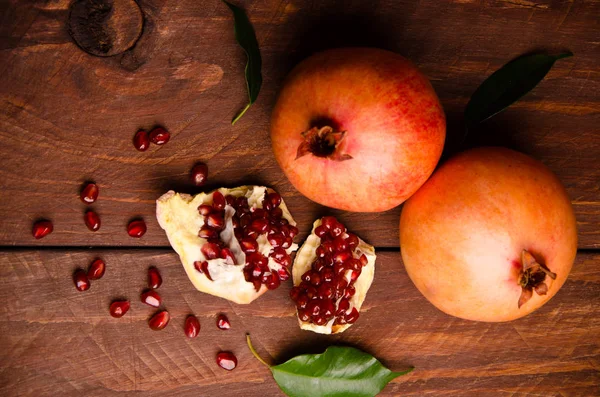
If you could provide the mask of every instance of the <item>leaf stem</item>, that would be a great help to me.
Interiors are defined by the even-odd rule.
[[[251,105],[249,102],[234,118],[231,123],[233,125],[241,118],[250,107]]]
[[[254,348],[251,342],[250,338],[250,334],[247,334],[246,337],[247,340],[247,344],[250,350],[255,357],[256,358],[263,364],[269,368],[270,368],[270,365],[265,362],[258,354]]]

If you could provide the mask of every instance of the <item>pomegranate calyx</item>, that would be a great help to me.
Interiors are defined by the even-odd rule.
[[[333,128],[329,126],[325,126],[320,128],[314,127],[302,133],[304,140],[299,146],[297,151],[296,160],[310,153],[318,157],[323,157],[335,161],[343,161],[351,159],[353,157],[346,153],[342,153],[341,145],[348,131],[334,132]]]
[[[548,285],[545,283],[546,275],[552,279],[556,279],[556,274],[552,272],[542,264],[538,263],[531,253],[523,249],[521,259],[523,270],[519,276],[518,283],[522,288],[522,292],[518,301],[518,307],[520,307],[532,298],[534,290],[539,295],[545,295],[548,291]]]

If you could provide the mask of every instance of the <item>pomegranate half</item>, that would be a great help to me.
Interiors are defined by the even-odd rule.
[[[527,315],[541,306],[554,296],[567,279],[577,251],[577,234],[575,216],[566,191],[556,176],[541,163],[523,154],[505,148],[478,148],[461,153],[443,164],[416,194],[405,203],[400,220],[400,241],[402,257],[409,276],[423,295],[438,308],[448,314],[465,319],[490,322],[509,321]]]
[[[263,186],[244,186],[232,189],[221,188],[212,192],[192,196],[169,191],[157,200],[157,218],[160,225],[165,231],[172,247],[179,255],[187,275],[198,290],[242,304],[250,303],[269,289],[276,289],[281,282],[290,278],[291,255],[299,246],[292,241],[298,232],[296,224],[279,194]]]
[[[398,54],[374,48],[346,48],[325,51],[312,56],[298,65],[287,78],[272,114],[270,135],[275,156],[284,173],[297,190],[310,199],[323,205],[348,211],[365,212],[376,212],[388,210],[402,203],[422,185],[432,173],[442,153],[446,128],[444,112],[429,81],[413,64]]]
[[[289,293],[296,306],[299,323],[302,329],[324,334],[341,333],[355,323],[359,316],[360,310],[374,277],[376,255],[374,247],[368,244],[350,232],[333,217],[327,216],[314,222],[312,232],[297,253],[292,271],[294,286]]]

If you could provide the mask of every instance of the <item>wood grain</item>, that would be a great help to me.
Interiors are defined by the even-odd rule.
[[[186,174],[196,161],[206,161],[210,168],[210,187],[257,183],[271,185],[283,194],[299,224],[304,238],[314,218],[330,211],[338,215],[348,227],[378,247],[397,247],[399,208],[380,214],[354,214],[331,211],[304,199],[288,182],[271,155],[268,133],[269,114],[284,76],[299,60],[320,49],[344,45],[369,45],[392,49],[412,59],[431,79],[447,112],[449,137],[447,147],[452,151],[462,130],[462,111],[471,93],[494,70],[517,55],[537,49],[572,50],[576,57],[558,62],[544,82],[515,106],[482,126],[478,136],[469,138],[466,145],[503,144],[536,156],[556,172],[569,191],[577,215],[581,248],[600,248],[600,116],[599,32],[600,1],[446,1],[318,1],[282,0],[240,1],[254,23],[264,60],[264,86],[257,102],[234,128],[229,124],[232,117],[244,104],[247,98],[243,76],[244,55],[234,40],[230,11],[219,1],[181,0],[176,5],[159,0],[139,0],[146,19],[142,36],[133,49],[115,57],[99,58],[83,52],[71,41],[66,29],[69,1],[10,0],[1,4],[3,19],[0,32],[0,245],[99,246],[167,246],[167,240],[154,219],[154,200],[168,189],[194,192]],[[87,232],[82,219],[85,206],[76,198],[82,182],[96,180],[102,192],[95,207],[102,218],[102,229],[96,233]],[[174,133],[170,143],[143,153],[136,152],[130,142],[137,128],[149,128],[160,123]],[[33,240],[30,231],[33,220],[43,216],[54,220],[55,233],[39,242]],[[142,215],[150,229],[142,240],[131,240],[124,231],[128,220]]]
[[[320,351],[334,343],[356,346],[377,356],[388,366],[398,370],[414,364],[416,371],[392,382],[381,395],[424,396],[593,396],[600,390],[600,254],[580,254],[569,279],[561,290],[547,305],[525,318],[509,323],[477,323],[450,317],[437,310],[420,295],[406,274],[398,252],[381,252],[378,257],[375,280],[365,302],[364,309],[357,324],[341,335],[326,336],[300,330],[294,316],[294,307],[288,296],[290,286],[286,284],[249,305],[238,305],[196,291],[188,280],[175,254],[168,250],[13,250],[0,253],[0,378],[0,395],[109,395],[119,392],[126,395],[142,392],[152,395],[183,395],[282,396],[268,370],[252,357],[245,344],[245,333],[249,332],[259,353],[271,363],[280,363],[297,354]],[[152,264],[160,269],[164,282],[159,291],[173,319],[165,330],[158,332],[149,329],[146,321],[154,310],[138,301],[146,282],[146,269]],[[75,268],[85,266],[97,255],[107,262],[107,274],[84,293],[76,292],[70,277]],[[239,367],[228,373],[217,366],[214,359],[218,350],[231,350],[239,357]],[[130,298],[132,308],[122,319],[114,319],[107,314],[110,300],[119,297]],[[183,334],[183,321],[189,313],[197,314],[202,326],[199,338],[191,341]],[[222,332],[215,327],[215,315],[225,312],[232,322],[232,330]]]

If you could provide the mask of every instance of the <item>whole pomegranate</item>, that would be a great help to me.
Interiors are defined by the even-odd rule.
[[[418,189],[432,173],[441,155],[445,138],[445,117],[438,99],[427,78],[402,56],[384,50],[369,48],[347,48],[321,52],[300,63],[288,77],[279,95],[271,120],[271,138],[275,156],[284,173],[295,187],[306,197],[323,205],[344,210],[362,212],[376,212],[388,210],[402,203]]]
[[[451,159],[439,168],[420,190],[405,203],[400,220],[400,238],[402,257],[409,276],[423,295],[438,308],[448,314],[466,319],[492,322],[512,320],[527,315],[541,306],[554,296],[567,279],[575,257],[577,248],[577,234],[575,217],[567,194],[557,177],[541,163],[523,154],[503,148],[479,148],[464,152]]]

